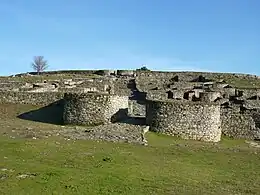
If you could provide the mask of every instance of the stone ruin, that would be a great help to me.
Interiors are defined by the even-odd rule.
[[[113,122],[119,121],[126,118],[128,113],[128,96],[121,96],[105,94],[95,93],[89,93],[77,94],[73,93],[67,94],[67,92],[64,96],[64,103],[65,101],[64,110],[64,114],[63,116],[65,124],[86,125],[103,125],[108,123]]]
[[[145,122],[140,125],[147,125],[151,131],[158,132],[187,139],[191,139],[204,141],[217,142],[221,140],[221,136],[224,135],[235,138],[260,139],[260,89],[244,89],[236,88],[225,82],[225,79],[221,79],[224,74],[218,73],[167,72],[120,70],[99,70],[91,73],[89,77],[84,76],[85,72],[76,76],[72,79],[50,80],[46,80],[41,83],[29,83],[15,82],[10,78],[2,84],[0,101],[14,103],[47,104],[63,99],[63,116],[64,124],[85,125],[89,126],[104,125],[112,123],[120,122],[131,119],[144,119]],[[244,79],[252,79],[259,80],[257,76],[250,75],[226,74],[226,77],[232,77]]]

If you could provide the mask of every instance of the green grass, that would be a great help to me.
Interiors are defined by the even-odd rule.
[[[260,88],[260,79],[249,79],[233,78],[228,78],[230,79],[226,79],[226,82],[231,85],[237,88],[246,89],[251,89]]]
[[[58,138],[54,138],[46,140],[10,139],[3,137],[0,138],[1,144],[0,157],[8,157],[1,160],[0,167],[15,170],[11,172],[6,171],[8,177],[1,181],[0,194],[259,194],[260,172],[260,157],[249,149],[245,147],[235,152],[227,146],[232,142],[231,146],[241,145],[241,142],[226,140],[216,147],[209,144],[194,143],[181,140],[177,140],[167,137],[162,137],[154,134],[150,134],[151,146],[147,147],[123,144],[114,144],[106,142],[80,141],[66,141]],[[16,177],[19,173],[24,174],[30,173],[37,175],[33,178],[17,179]]]
[[[33,106],[3,105],[0,111],[0,132],[6,133],[0,137],[0,169],[8,169],[0,172],[0,194],[60,194],[124,194],[128,195],[153,194],[260,194],[260,149],[250,147],[242,140],[223,138],[221,142],[216,144],[179,139],[154,133],[148,133],[149,146],[78,140],[74,141],[68,141],[61,137],[54,136],[43,139],[10,138],[9,133],[12,129],[30,125],[36,132],[38,129],[45,130],[59,127],[55,125],[26,121],[15,118],[15,114],[30,110]],[[21,174],[34,175],[21,180],[16,177]],[[11,112],[3,113],[7,109]]]

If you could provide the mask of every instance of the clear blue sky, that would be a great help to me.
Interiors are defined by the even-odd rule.
[[[0,75],[7,75],[15,73],[31,71],[30,64],[34,55],[43,55],[49,62],[49,70],[68,69],[134,69],[146,64],[149,69],[174,70],[211,71],[226,72],[238,72],[251,73],[260,75],[260,0],[47,0],[43,1],[29,0],[0,0],[0,7]]]

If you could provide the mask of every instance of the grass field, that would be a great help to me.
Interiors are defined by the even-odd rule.
[[[259,89],[260,87],[260,79],[249,79],[245,80],[247,79],[233,78],[228,78],[230,79],[226,79],[226,82],[232,86],[236,88],[247,89],[255,89],[255,88]]]
[[[21,137],[15,135],[18,131],[22,131],[29,127],[36,132],[51,131],[61,127],[54,125],[19,119],[15,116],[36,108],[29,105],[0,105],[0,194],[22,194],[102,194],[128,194],[132,195],[145,194],[249,194],[260,194],[260,149],[251,147],[242,140],[234,140],[225,138],[219,143],[215,144],[184,140],[152,133],[148,134],[149,146],[77,140],[66,140],[62,137],[54,135],[47,138],[36,139]]]

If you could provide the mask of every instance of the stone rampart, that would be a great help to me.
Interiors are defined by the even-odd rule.
[[[136,75],[138,76],[152,78],[173,78],[176,76],[178,76],[178,80],[180,81],[184,81],[188,82],[193,80],[201,76],[206,78],[207,79],[212,79],[217,80],[225,78],[228,79],[233,78],[246,79],[244,80],[251,79],[259,79],[258,76],[249,74],[231,73],[226,73],[206,72],[192,72],[188,71],[178,72],[156,71],[136,71]]]
[[[221,132],[220,109],[220,105],[213,103],[207,103],[183,101],[162,101],[148,100],[147,103],[146,113],[147,125],[150,125],[151,130],[153,131],[180,137],[186,139],[192,139],[204,141],[209,141],[216,142],[220,141],[221,137]]]
[[[231,96],[235,96],[236,94],[236,89],[234,88],[224,88],[220,90],[221,93],[224,98],[230,98]]]
[[[73,74],[88,75],[94,74],[97,70],[59,70],[57,71],[45,71],[40,73],[42,75],[64,75]],[[37,75],[38,73],[36,72],[30,72],[26,73],[17,74],[14,76],[25,76],[29,74],[32,75]]]
[[[64,93],[54,92],[31,92],[33,93],[25,92],[19,92],[3,91],[5,92],[1,92],[0,99],[0,103],[6,103],[23,104],[42,105],[48,105],[60,100],[63,99]]]
[[[71,93],[64,95],[64,116],[63,116],[65,124],[88,125],[95,125],[106,124],[112,122],[117,121],[127,116],[128,108],[128,96],[122,96],[103,94],[92,93],[88,93],[78,94]]]

